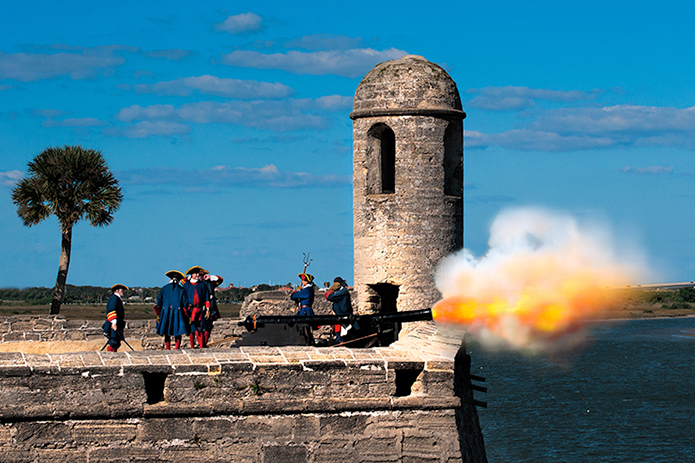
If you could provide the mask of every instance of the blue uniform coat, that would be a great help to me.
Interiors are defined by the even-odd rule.
[[[120,347],[125,326],[124,307],[122,300],[118,295],[112,294],[109,299],[106,306],[106,317],[107,319],[104,325],[104,332],[108,334],[109,339],[108,344],[116,350]],[[111,327],[112,320],[116,320],[117,331],[114,331]]]
[[[292,293],[291,298],[293,300],[299,302],[300,308],[296,315],[299,316],[314,315],[313,309],[312,307],[314,299],[314,285],[306,285],[302,290]]]
[[[162,335],[178,336],[186,334],[190,334],[190,327],[184,310],[188,305],[188,300],[187,295],[183,288],[180,284],[172,282],[164,286],[159,293],[157,300],[157,307],[161,308],[159,319],[156,328],[157,334]]]
[[[349,290],[345,287],[341,287],[340,289],[334,292],[326,292],[326,299],[334,304],[332,308],[336,315],[349,315],[353,313],[353,309]],[[353,322],[352,325],[355,329],[359,329],[357,322]]]

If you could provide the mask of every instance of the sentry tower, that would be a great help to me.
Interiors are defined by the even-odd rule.
[[[434,270],[441,258],[462,247],[463,243],[463,121],[465,117],[456,83],[442,68],[420,56],[409,55],[379,64],[364,77],[356,90],[351,117],[353,121],[353,162],[354,274],[360,312],[365,313],[429,308],[441,297],[434,284]]]

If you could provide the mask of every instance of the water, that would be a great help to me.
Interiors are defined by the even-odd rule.
[[[488,393],[475,392],[476,399],[488,402],[488,409],[478,408],[489,463],[596,462],[695,462],[695,318],[657,320],[637,320],[625,322],[605,322],[592,328],[589,335],[580,348],[564,354],[547,354],[531,357],[516,353],[490,353],[468,340],[468,349],[472,358],[471,373],[487,378]]]

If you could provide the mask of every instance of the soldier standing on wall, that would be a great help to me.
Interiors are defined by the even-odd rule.
[[[124,305],[122,301],[122,296],[125,290],[128,290],[128,287],[122,284],[114,284],[111,288],[113,292],[108,301],[106,307],[106,321],[104,325],[104,332],[108,335],[107,352],[116,352],[124,339],[123,335],[125,326],[124,311]]]
[[[211,303],[211,296],[209,292],[208,287],[200,278],[201,266],[193,266],[185,273],[191,277],[184,283],[184,288],[188,301],[188,305],[187,313],[190,319],[191,331],[189,339],[191,348],[195,348],[196,340],[200,348],[206,347],[203,332],[204,334],[203,321],[205,316],[205,312],[209,311]]]
[[[223,282],[223,278],[220,276],[210,274],[206,269],[201,269],[202,278],[204,282],[208,287],[211,299],[211,304],[210,309],[206,311],[203,322],[203,338],[205,347],[207,347],[215,321],[221,317],[215,293],[215,289]]]
[[[336,277],[333,284],[325,294],[326,299],[334,304],[332,308],[335,314],[339,316],[344,315],[353,315],[353,309],[347,282],[340,277]],[[344,341],[344,337],[351,328],[359,329],[355,321],[352,325],[348,324],[342,325],[333,325],[333,331],[336,343],[341,343]]]
[[[312,307],[314,299],[314,286],[313,282],[314,276],[304,272],[297,275],[301,278],[301,289],[292,293],[290,298],[299,305],[299,309],[296,314],[296,316],[313,316],[314,312]]]
[[[182,335],[186,334],[190,334],[190,329],[185,312],[188,305],[188,299],[183,287],[180,282],[186,277],[181,272],[173,270],[166,273],[166,276],[170,278],[170,282],[161,289],[157,299],[157,304],[154,308],[155,312],[158,315],[156,329],[157,334],[164,336],[164,343],[166,351],[171,348],[171,336],[175,336],[175,349],[180,349]]]
[[[292,293],[290,298],[300,307],[295,316],[311,316],[315,315],[312,307],[314,299],[314,285],[313,283],[314,277],[306,272],[303,272],[297,275],[301,278],[301,289]],[[305,339],[307,345],[314,345],[313,331],[311,326],[307,325],[302,325],[301,330],[301,334]]]

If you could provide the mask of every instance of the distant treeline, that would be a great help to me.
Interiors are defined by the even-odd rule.
[[[52,303],[53,288],[38,287],[22,288],[0,288],[0,306],[5,302],[23,302],[28,305],[44,305]],[[93,286],[82,286],[66,285],[66,292],[62,304],[99,304],[106,303],[112,292],[110,288]],[[158,296],[161,287],[137,287],[124,292],[123,300],[133,302],[150,302]],[[218,300],[223,303],[243,301],[246,296],[255,290],[251,288],[238,288],[234,287],[224,291],[216,292]],[[278,289],[282,285],[273,285],[261,284],[254,288],[258,291],[262,291]]]
[[[654,304],[660,306],[665,309],[690,309],[695,302],[695,288],[689,287],[677,289],[641,290],[629,290],[631,295],[627,298],[629,302]]]

